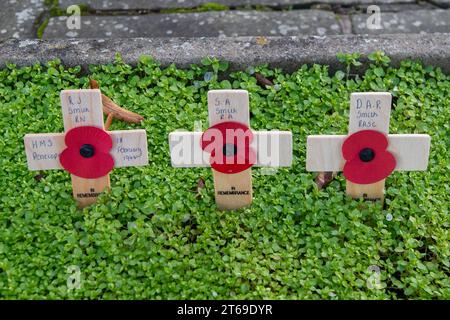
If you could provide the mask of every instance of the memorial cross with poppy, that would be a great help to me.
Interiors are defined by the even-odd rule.
[[[385,179],[394,171],[422,171],[427,169],[431,139],[429,135],[423,134],[388,134],[391,110],[392,96],[387,92],[367,92],[365,93],[352,93],[350,99],[349,135],[311,135],[307,137],[307,150],[306,167],[307,171],[324,172],[332,172],[343,171],[343,175],[347,179],[346,190],[347,194],[355,198],[384,199],[384,193]]]
[[[287,131],[254,131],[250,129],[249,96],[247,90],[210,90],[208,94],[208,108],[210,128],[203,132],[188,132],[178,131],[170,133],[169,138],[172,166],[177,167],[211,167],[213,173],[215,198],[218,208],[222,210],[233,210],[252,204],[252,167],[289,167],[292,162],[292,133]]]
[[[70,173],[72,178],[73,195],[80,207],[92,204],[105,189],[110,187],[109,174],[114,167],[142,166],[148,163],[147,143],[146,130],[140,130],[104,131],[102,96],[99,89],[85,89],[83,90],[64,90],[60,93],[65,133],[27,134],[24,138],[26,156],[29,170],[38,170],[63,169]]]

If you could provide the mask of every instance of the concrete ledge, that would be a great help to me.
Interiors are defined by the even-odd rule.
[[[154,10],[180,8],[191,8],[200,6],[200,5],[212,2],[232,7],[250,5],[264,5],[273,7],[307,5],[318,3],[329,3],[346,5],[361,4],[387,4],[394,3],[396,0],[319,0],[321,1],[313,0],[217,0],[213,1],[209,0],[154,0],[150,1],[146,0],[129,0],[125,1],[99,0],[79,0],[75,1],[71,0],[59,0],[60,7],[65,8],[74,4],[84,4],[95,10],[136,10],[141,9]],[[401,3],[414,3],[416,0],[401,0]],[[449,1],[447,0],[434,0],[437,1]]]
[[[330,11],[318,10],[276,11],[265,12],[250,10],[252,11],[228,11],[216,12],[159,14],[111,16],[83,16],[81,30],[69,30],[66,25],[68,17],[55,17],[51,18],[43,35],[43,39],[72,39],[101,38],[105,39],[114,38],[135,38],[140,37],[145,38],[168,37],[227,37],[250,36],[295,36],[318,35],[335,35],[342,34],[336,15]],[[450,20],[450,9],[448,15]]]
[[[279,37],[260,38],[256,37],[222,38],[154,38],[63,40],[8,40],[0,43],[0,68],[7,63],[13,63],[19,66],[28,66],[38,62],[42,63],[58,57],[68,67],[79,65],[86,71],[89,64],[105,64],[113,61],[116,52],[120,52],[125,62],[134,65],[141,55],[151,55],[164,66],[174,63],[179,67],[185,68],[194,63],[199,63],[202,58],[208,56],[229,61],[232,70],[244,69],[251,65],[267,63],[272,67],[282,68],[290,73],[303,64],[322,64],[329,65],[332,71],[343,68],[336,58],[336,54],[340,52],[348,53],[357,52],[362,53],[364,62],[368,54],[380,49],[390,56],[394,65],[405,59],[420,59],[424,64],[441,67],[446,73],[450,73],[450,34],[398,34],[396,35],[343,35],[339,36]]]

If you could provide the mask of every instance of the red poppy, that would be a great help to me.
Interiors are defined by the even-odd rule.
[[[203,150],[211,154],[210,163],[212,168],[220,172],[228,174],[234,174],[245,170],[253,166],[256,161],[256,155],[250,146],[253,140],[253,133],[246,125],[236,122],[222,122],[211,127],[204,132],[201,139],[201,146]]]
[[[65,136],[65,143],[67,147],[60,155],[60,162],[64,169],[74,175],[82,178],[91,179],[99,178],[108,174],[114,168],[114,160],[109,153],[112,147],[112,140],[108,133],[103,130],[96,127],[88,126],[83,126],[69,130]]]
[[[342,153],[346,162],[344,166],[343,173],[347,180],[359,184],[371,184],[382,180],[391,174],[396,166],[396,161],[393,155],[387,151],[388,141],[387,136],[380,132],[372,130],[363,130],[350,135],[344,142],[342,148]]]

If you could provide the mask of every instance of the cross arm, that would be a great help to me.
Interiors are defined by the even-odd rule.
[[[395,170],[400,171],[415,171],[426,170],[428,164],[429,152],[431,140],[430,136],[425,134],[388,134],[389,143],[388,150],[393,154],[396,159],[396,166]],[[341,171],[345,163],[341,151],[342,144],[347,137],[346,135],[313,135],[307,137],[307,150],[306,165],[307,171]]]
[[[186,168],[193,167],[209,167],[209,154],[203,151],[200,143],[203,132],[188,132],[176,131],[169,134],[169,145],[170,149],[171,163],[173,167],[182,167]]]
[[[284,167],[289,167],[292,163],[292,133],[284,131],[253,131],[254,137],[251,147],[256,151],[257,157],[255,166]],[[210,167],[209,161],[210,154],[202,150],[200,140],[201,142],[202,132],[178,132],[173,132],[169,134],[169,142],[172,167]]]
[[[109,131],[108,133],[111,137],[113,142],[113,146],[110,153],[114,160],[115,167],[143,166],[148,164],[147,136],[145,130],[119,130],[117,131]]]
[[[255,166],[258,167],[290,167],[292,164],[293,145],[292,138],[292,133],[288,131],[254,131],[254,140],[250,146],[257,152],[257,160]]]
[[[341,153],[341,147],[343,142],[347,136],[345,135],[312,135],[307,137],[307,143],[306,166],[307,171],[315,171],[313,172],[325,171],[332,172],[341,171],[345,163]]]
[[[63,169],[59,160],[59,155],[66,147],[64,140],[66,134],[62,133],[47,133],[43,134],[29,134],[25,135],[24,140],[27,162],[29,170],[42,170]],[[121,131],[114,131],[108,132],[113,141],[113,147],[110,153],[114,159],[115,167],[142,166],[148,164],[147,139],[145,130],[125,130]]]
[[[25,150],[29,170],[41,170],[62,169],[59,159],[59,154],[64,150],[65,146],[64,138],[66,134],[62,133],[46,133],[42,134],[26,134],[24,138]]]
[[[427,169],[431,142],[431,136],[424,134],[394,134],[388,135],[389,139],[389,145],[388,149],[394,156],[397,162],[395,170],[402,171],[423,171]]]

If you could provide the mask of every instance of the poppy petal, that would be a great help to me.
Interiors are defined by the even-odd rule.
[[[384,151],[385,152],[378,153],[372,161],[368,162],[364,162],[357,158],[347,161],[344,166],[343,173],[346,179],[354,183],[361,184],[368,184],[375,183],[384,179],[392,173],[396,166],[396,161],[394,157],[390,152]]]
[[[241,172],[253,166],[256,161],[256,154],[250,147],[254,137],[252,131],[244,124],[237,122],[222,122],[211,127],[203,133],[201,141],[201,146],[204,151],[211,153],[210,162],[212,168],[220,172],[230,174]],[[228,148],[233,148],[230,154],[227,155],[223,152],[228,152]]]
[[[347,180],[359,184],[369,184],[377,182],[389,176],[396,167],[396,161],[393,155],[386,150],[389,142],[386,136],[380,132],[372,130],[363,130],[350,135],[344,142],[342,148],[342,154],[346,162],[343,169],[343,173]]]
[[[358,157],[360,151],[365,148],[369,148],[374,149],[375,153],[379,153],[385,150],[388,146],[388,141],[387,137],[383,133],[373,130],[363,130],[355,133],[349,136],[344,142],[342,148],[342,155],[345,160],[350,160]]]
[[[87,126],[71,129],[65,136],[65,142],[67,147],[60,155],[60,162],[64,169],[72,174],[82,178],[91,179],[99,178],[108,174],[114,168],[114,160],[109,153],[112,147],[112,140],[108,133],[103,130],[96,127]]]
[[[96,153],[93,157],[89,158],[85,158],[80,155],[78,150],[74,148],[67,148],[61,153],[60,158],[60,162],[64,169],[65,169],[72,174],[79,177],[89,179],[93,179],[102,177],[108,174],[114,167],[114,159],[110,154],[106,153]]]
[[[211,158],[211,167],[217,171],[228,174],[232,174],[241,172],[253,166],[256,161],[256,154],[250,147],[247,151],[246,155],[242,154],[233,156],[226,156],[221,153],[217,156]],[[223,160],[221,161],[215,161],[216,158]]]
[[[98,153],[106,153],[110,151],[112,147],[112,140],[109,134],[105,131],[99,128],[91,126],[83,126],[74,128],[67,132],[65,136],[65,140],[66,146],[70,148],[72,147],[78,149],[85,144],[89,144],[93,146]]]

